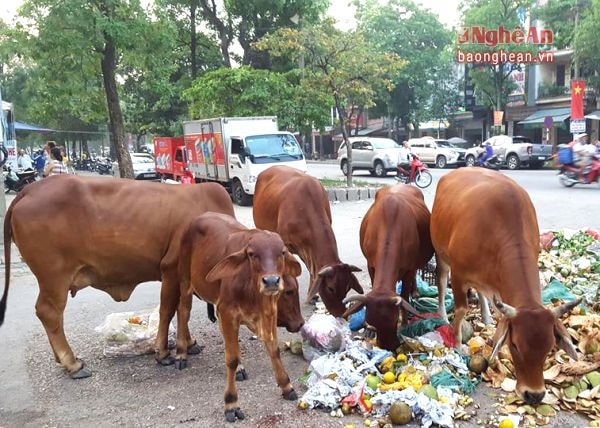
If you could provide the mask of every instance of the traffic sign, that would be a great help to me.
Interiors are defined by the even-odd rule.
[[[553,122],[553,117],[551,116],[546,116],[544,119],[544,124],[547,129],[552,128]]]
[[[570,123],[570,133],[584,133],[586,130],[586,124],[585,119],[581,120],[571,120]]]

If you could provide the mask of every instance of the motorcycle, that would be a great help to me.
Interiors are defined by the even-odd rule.
[[[21,191],[26,185],[36,181],[36,177],[37,173],[35,170],[29,170],[17,172],[13,171],[9,165],[6,169],[7,171],[6,175],[4,179],[4,185],[5,193],[8,194],[11,190],[17,193]]]
[[[109,157],[104,160],[98,160],[98,161],[95,168],[100,175],[106,174],[109,175],[114,175],[113,166],[111,161]]]
[[[592,164],[583,168],[583,170],[571,164],[561,164],[559,167],[559,182],[566,187],[572,187],[576,184],[591,184],[596,183],[600,184],[600,154],[595,154],[592,159]]]
[[[482,163],[481,160],[482,155],[483,157],[483,153],[481,153],[479,157],[479,166],[496,171],[500,169],[500,166],[497,155],[493,155]]]
[[[410,171],[408,176],[403,174],[394,178],[399,182],[406,184],[413,182],[420,188],[425,188],[429,186],[432,182],[432,176],[427,167],[420,159],[416,154],[412,154],[412,160],[410,166]]]

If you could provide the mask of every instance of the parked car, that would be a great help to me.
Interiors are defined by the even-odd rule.
[[[465,156],[466,150],[462,148],[457,147],[446,140],[440,139],[435,139],[431,137],[423,137],[408,140],[408,144],[411,149],[411,152],[417,154],[424,164],[433,164],[438,168],[443,168],[448,165],[465,166]]]
[[[543,166],[544,162],[550,159],[552,155],[552,145],[548,144],[535,144],[529,137],[517,136],[498,135],[490,138],[484,142],[484,144],[489,142],[492,146],[495,155],[497,155],[499,163],[505,165],[509,169],[513,170],[517,169],[523,165],[527,165],[533,169],[539,168]],[[478,148],[474,147],[467,150],[466,155],[466,165],[473,166],[477,163],[478,155]]]
[[[370,174],[379,177],[383,177],[390,171],[396,172],[398,157],[400,146],[393,140],[388,138],[366,137],[351,137],[348,139],[352,147],[352,166],[353,170],[368,170]],[[340,163],[340,167],[345,176],[347,174],[348,166],[346,142],[343,142],[338,150],[337,158]]]
[[[132,162],[134,177],[136,180],[145,179],[154,179],[159,178],[155,168],[155,163],[154,159],[152,155],[147,153],[130,153],[130,155]]]

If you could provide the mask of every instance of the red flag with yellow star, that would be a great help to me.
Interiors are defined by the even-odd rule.
[[[571,120],[580,120],[584,119],[584,109],[583,102],[585,90],[585,81],[579,80],[571,80]]]

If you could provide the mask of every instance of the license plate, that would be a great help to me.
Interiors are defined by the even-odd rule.
[[[145,177],[154,177],[155,175],[155,173],[146,173],[142,175]]]
[[[544,156],[538,156],[537,159],[540,160],[546,160],[546,157]]]

